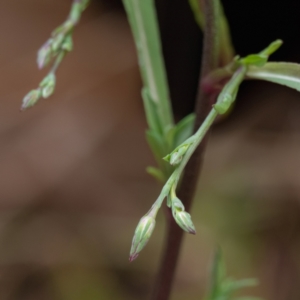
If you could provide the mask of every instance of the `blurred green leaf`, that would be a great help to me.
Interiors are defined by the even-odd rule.
[[[219,295],[221,291],[222,281],[224,280],[226,271],[224,263],[222,257],[221,249],[219,248],[218,247],[215,253],[214,259],[211,272],[211,285],[208,299],[211,300],[216,300]]]
[[[278,39],[279,40],[277,40],[273,42],[266,48],[259,53],[260,55],[264,55],[269,56],[279,49],[283,43],[283,41]]]
[[[151,175],[160,182],[164,183],[166,180],[164,173],[159,169],[154,167],[153,167],[150,166],[146,168],[147,173]]]
[[[295,89],[300,92],[300,64],[281,62],[272,62],[266,64],[262,67],[258,67],[250,66],[246,74],[248,78],[264,80],[279,84]]]
[[[246,65],[262,66],[265,65],[267,63],[268,57],[267,55],[263,54],[251,54],[241,59],[240,62]]]
[[[176,147],[182,143],[192,135],[194,127],[196,115],[193,113],[185,117],[179,122],[177,124],[174,130],[174,142],[173,147]]]
[[[157,108],[155,104],[151,98],[150,97],[149,91],[148,88],[144,87],[142,90],[142,96],[144,104],[146,116],[147,121],[149,128],[155,131],[160,132],[162,131],[160,124],[158,115],[156,110]]]
[[[162,161],[162,157],[163,157],[166,151],[165,150],[165,143],[163,138],[160,134],[155,131],[151,130],[147,130],[149,131],[146,131],[146,138],[149,145],[155,157],[158,162]]]
[[[218,248],[216,251],[213,263],[211,275],[211,286],[206,300],[232,300],[232,294],[237,291],[245,287],[249,287],[257,285],[258,281],[255,279],[248,279],[236,280],[232,278],[226,278],[226,271],[224,262],[222,258],[222,254],[220,249]],[[242,297],[241,298],[237,298],[234,300],[262,300],[254,297]]]

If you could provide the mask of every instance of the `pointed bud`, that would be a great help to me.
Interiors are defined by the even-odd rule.
[[[23,99],[22,106],[21,105],[21,110],[24,110],[31,107],[35,105],[36,102],[40,99],[41,95],[41,91],[40,89],[36,89],[29,92]]]
[[[65,38],[65,34],[63,33],[61,33],[59,34],[54,37],[53,36],[53,41],[51,45],[52,50],[55,54],[56,53],[60,50],[62,45]]]
[[[226,93],[222,98],[218,99],[218,101],[217,103],[213,105],[214,109],[221,115],[226,113],[229,109],[232,103],[234,102],[236,95],[235,96],[235,97],[230,94]]]
[[[175,220],[180,227],[185,231],[191,234],[196,234],[196,231],[193,222],[192,222],[190,214],[184,211],[177,211],[175,215]]]
[[[174,166],[179,164],[181,162],[184,155],[188,149],[190,145],[191,144],[186,144],[181,146],[180,146],[177,148],[175,150],[165,157],[163,159],[167,161],[172,165]]]
[[[155,226],[155,220],[153,217],[145,215],[140,221],[135,231],[130,252],[130,253],[129,261],[131,262],[136,259],[141,251],[146,245],[150,238]]]
[[[51,85],[47,86],[42,89],[42,97],[45,99],[49,97],[53,94],[55,87],[54,83],[53,85]]]
[[[67,52],[71,52],[73,49],[73,43],[72,36],[70,35],[68,35],[64,41],[61,47],[61,49],[67,51]]]
[[[172,202],[172,209],[178,211],[184,211],[185,209],[185,208],[182,202],[179,198],[176,197],[171,200]]]
[[[177,224],[185,231],[191,234],[196,234],[196,231],[193,222],[192,222],[190,214],[184,211],[184,206],[180,200],[177,197],[172,199],[172,210],[173,216]]]
[[[51,59],[52,51],[51,47],[52,39],[49,39],[40,49],[38,52],[37,59],[38,68],[41,69],[47,65],[50,61]]]
[[[42,89],[42,94],[43,98],[47,98],[51,95],[53,94],[55,88],[56,78],[55,74],[54,73],[50,73],[50,74],[46,76],[40,84],[40,86]]]

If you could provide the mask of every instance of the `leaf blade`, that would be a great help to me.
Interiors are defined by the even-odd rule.
[[[251,66],[248,70],[246,76],[251,79],[263,80],[275,83],[289,87],[295,89],[300,92],[300,65],[295,63],[279,62],[271,62],[266,64],[262,67],[257,67]]]

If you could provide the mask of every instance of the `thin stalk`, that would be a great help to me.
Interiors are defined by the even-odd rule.
[[[182,160],[180,164],[174,171],[167,181],[162,189],[162,191],[158,198],[153,205],[152,208],[155,208],[157,212],[161,206],[165,198],[170,192],[172,188],[176,188],[179,180],[185,168],[191,157],[197,148],[212,125],[214,121],[218,114],[218,113],[213,107],[205,120],[197,131],[193,136],[193,141],[189,147]]]
[[[196,105],[196,120],[195,128],[198,128],[205,119],[211,109],[211,101],[210,96],[201,89],[201,82],[204,77],[218,66],[218,57],[219,45],[218,41],[219,35],[217,22],[219,9],[217,0],[204,0],[204,12],[206,24],[204,34],[204,45],[201,70],[201,76]],[[168,219],[168,229],[166,242],[163,255],[152,296],[152,300],[165,300],[169,299],[174,278],[179,255],[183,236],[183,231],[175,222],[171,216]],[[191,206],[195,191],[199,172],[201,166],[207,138],[205,136],[200,145],[198,146],[187,165],[179,190],[178,195],[188,211]]]

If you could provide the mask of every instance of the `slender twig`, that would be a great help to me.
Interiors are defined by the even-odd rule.
[[[203,92],[201,88],[201,81],[206,75],[217,67],[218,59],[218,26],[217,22],[218,8],[218,1],[214,0],[204,0],[204,11],[206,23],[204,34],[204,47],[203,52],[200,83],[196,106],[196,119],[195,130],[204,121],[210,110],[212,105],[211,96]],[[168,220],[168,229],[166,242],[159,272],[156,281],[152,298],[154,300],[165,300],[169,299],[173,282],[183,236],[183,232],[175,222],[171,216]],[[195,192],[199,171],[201,167],[207,138],[206,136],[191,158],[186,168],[178,194],[178,196],[184,204],[188,211],[191,206]]]

